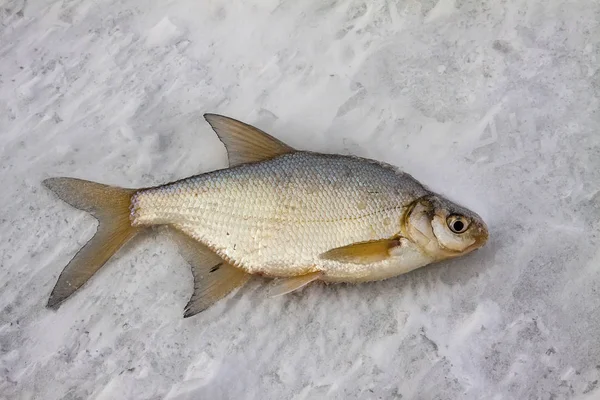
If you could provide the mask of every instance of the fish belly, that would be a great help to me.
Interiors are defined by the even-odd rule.
[[[275,159],[212,172],[162,186],[138,192],[132,199],[132,219],[134,225],[172,225],[209,247],[224,259],[247,272],[272,276],[293,276],[316,271],[324,271],[326,281],[358,281],[395,273],[416,263],[414,249],[405,245],[405,255],[371,265],[345,264],[320,258],[321,254],[331,249],[354,243],[389,238],[399,233],[404,209],[417,198],[427,194],[426,190],[411,177],[388,166],[353,157],[335,156],[299,152],[281,156]]]

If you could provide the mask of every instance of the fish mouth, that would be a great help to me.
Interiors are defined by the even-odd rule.
[[[466,252],[470,252],[477,249],[482,247],[486,244],[489,239],[489,231],[487,226],[484,221],[479,221],[477,225],[477,233],[475,236],[475,242],[464,251]]]

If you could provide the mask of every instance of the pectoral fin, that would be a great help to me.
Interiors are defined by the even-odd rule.
[[[190,264],[194,281],[194,290],[192,295],[184,310],[184,318],[187,318],[207,309],[212,305],[226,296],[235,289],[244,285],[248,280],[250,275],[226,262],[204,245],[176,229],[170,231],[172,239],[177,243],[181,254],[184,258]]]
[[[385,260],[390,257],[390,251],[394,248],[400,246],[400,240],[397,238],[393,238],[389,239],[386,239],[356,243],[333,249],[321,254],[321,258],[347,263],[362,264],[368,264]]]
[[[299,276],[288,278],[281,278],[276,282],[269,292],[269,297],[275,297],[283,295],[291,292],[301,288],[311,282],[320,278],[323,274],[321,271],[315,272]]]
[[[273,158],[283,154],[294,152],[295,150],[284,143],[262,131],[252,126],[228,117],[215,114],[205,114],[204,116],[226,148],[228,155],[230,167],[246,163],[261,161]]]

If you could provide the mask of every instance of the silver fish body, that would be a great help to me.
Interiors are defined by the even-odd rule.
[[[66,202],[93,215],[99,222],[97,232],[71,260],[61,273],[48,301],[47,307],[55,308],[87,282],[123,245],[145,229],[156,225],[167,226],[182,255],[190,264],[194,280],[194,291],[185,309],[185,318],[197,314],[245,283],[255,274],[278,278],[271,294],[280,295],[299,289],[316,280],[331,282],[361,282],[389,278],[435,262],[464,255],[482,246],[488,239],[487,227],[480,216],[430,191],[411,176],[390,165],[358,157],[298,151],[255,127],[223,116],[207,114],[206,119],[227,149],[230,167],[151,188],[126,189],[68,177],[48,178],[43,184]]]
[[[166,185],[138,192],[132,199],[132,221],[135,226],[168,224],[174,226],[209,247],[223,258],[249,273],[257,273],[275,277],[284,277],[318,271],[325,273],[322,280],[354,282],[384,278],[406,272],[432,260],[407,240],[397,257],[365,264],[350,264],[320,257],[328,251],[349,244],[384,239],[400,235],[407,208],[417,199],[431,194],[415,179],[391,166],[356,157],[302,152],[295,152],[262,162],[242,165],[201,175]]]

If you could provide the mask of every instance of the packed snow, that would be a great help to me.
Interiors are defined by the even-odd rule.
[[[599,399],[600,393],[600,3],[595,0],[484,0],[331,0],[283,1],[0,0],[0,370],[0,398],[5,399],[507,399]],[[205,112],[219,113],[253,124],[294,147],[313,151],[360,155],[397,165],[432,189],[482,214],[491,229],[488,245],[470,255],[381,282],[356,285],[313,285],[283,297],[267,298],[267,279],[257,278],[205,312],[184,320],[182,311],[192,292],[192,273],[172,242],[157,230],[130,244],[55,312],[44,306],[61,270],[97,229],[94,218],[65,204],[40,184],[47,177],[69,176],[127,187],[148,187],[226,166],[226,151],[202,116]]]

